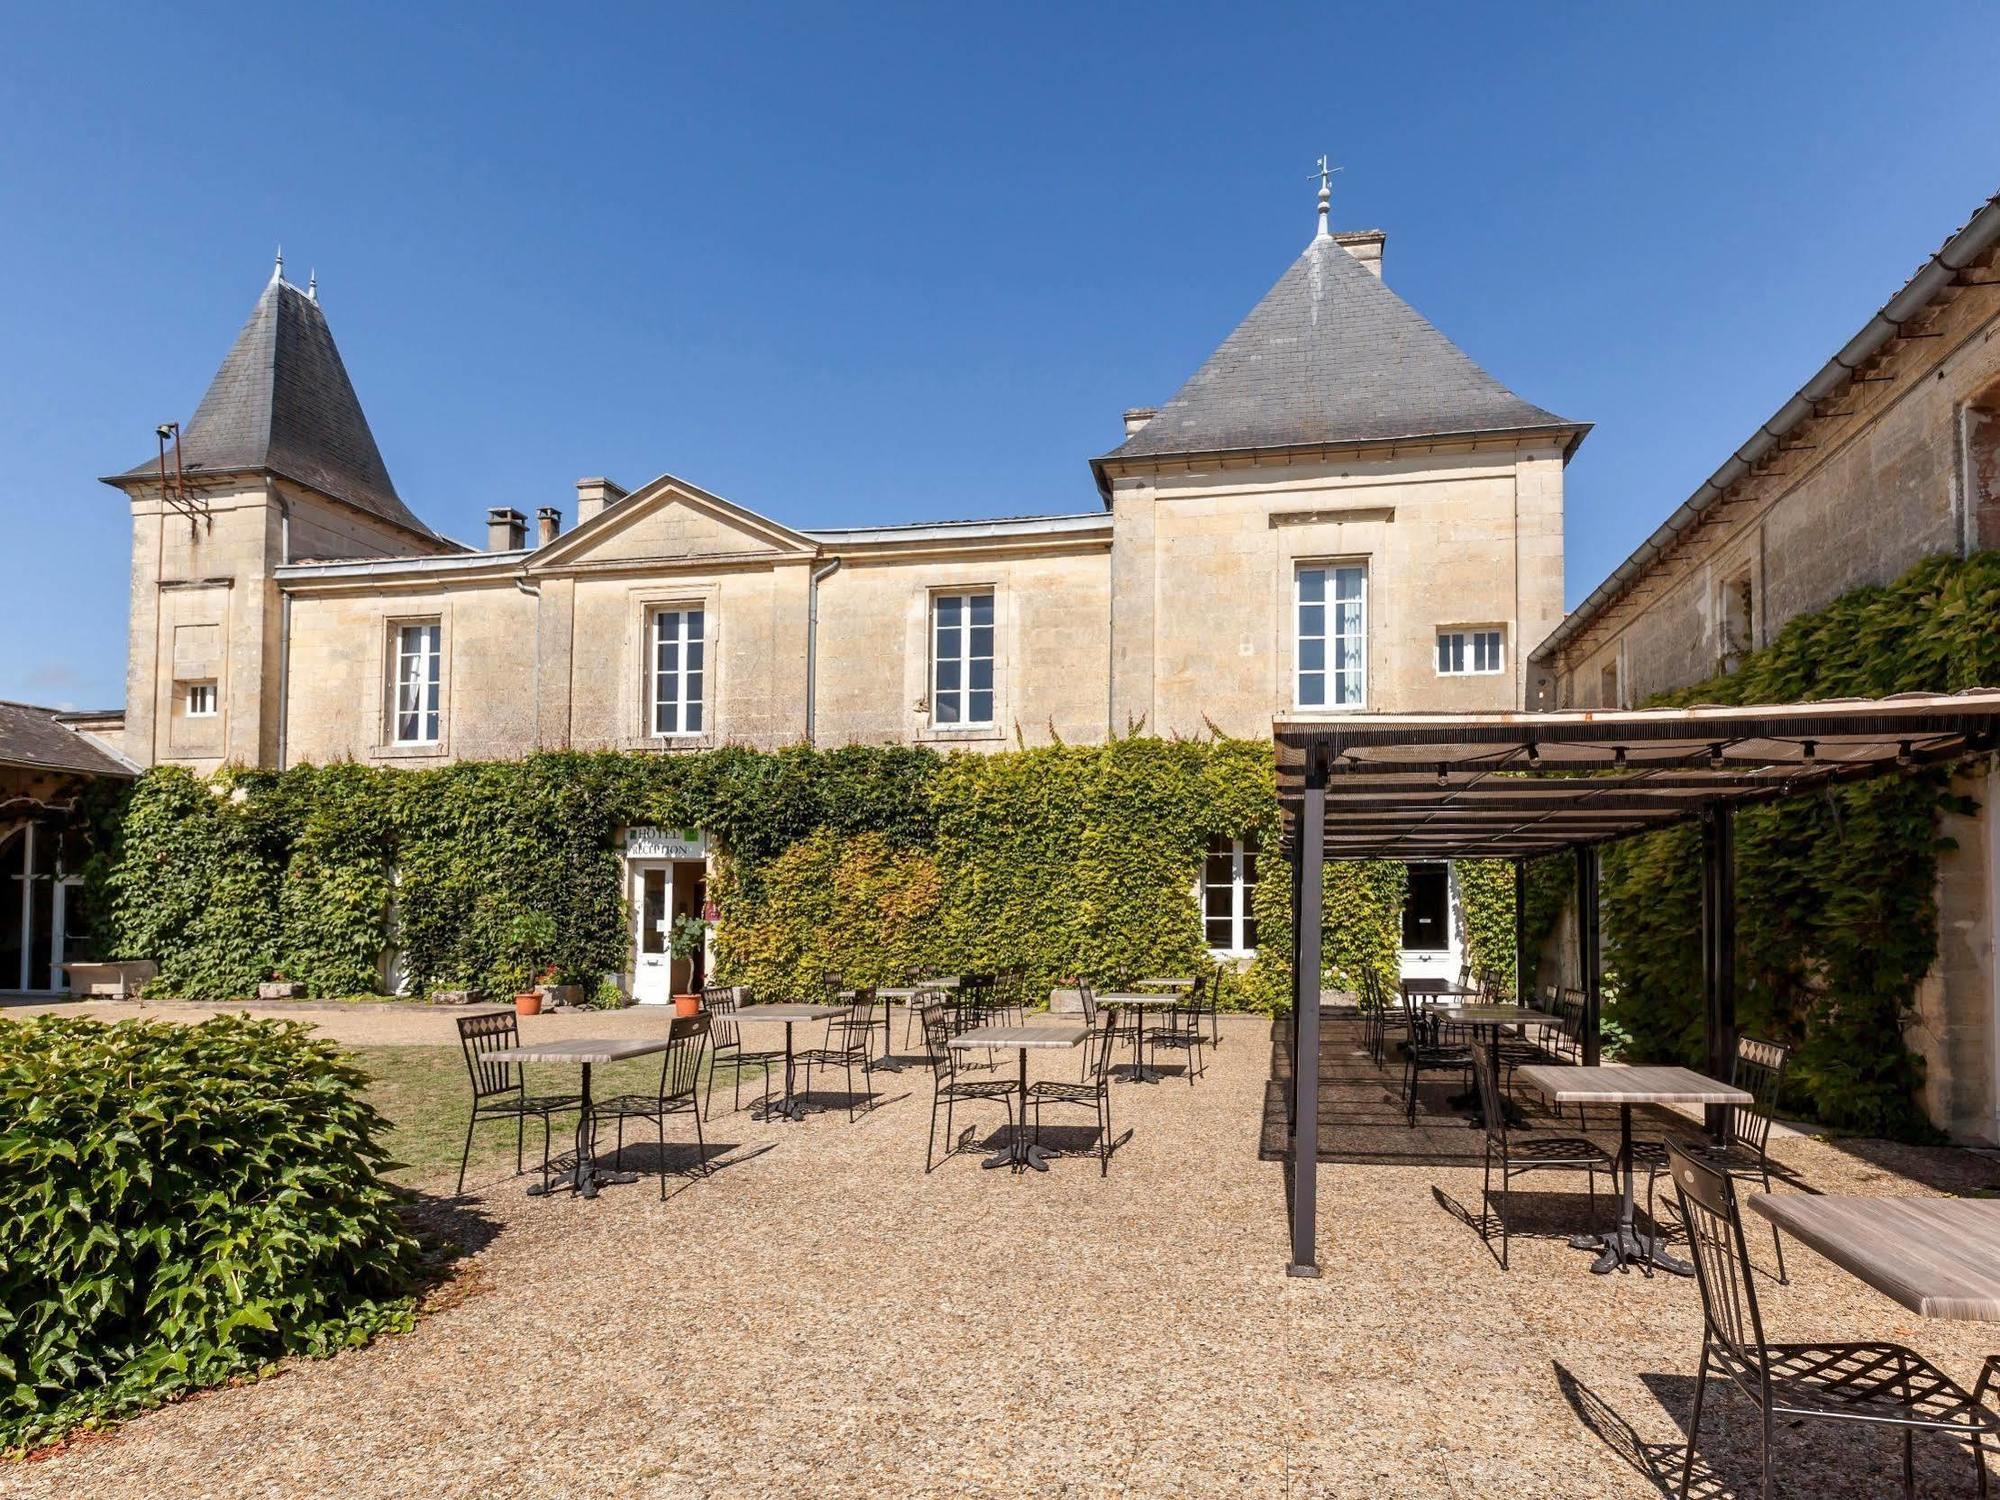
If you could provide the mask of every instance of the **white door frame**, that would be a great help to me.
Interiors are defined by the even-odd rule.
[[[628,860],[627,872],[632,914],[632,945],[628,955],[630,974],[629,991],[634,1002],[640,1004],[670,1004],[672,997],[672,960],[665,947],[665,930],[672,920],[673,860],[645,858]],[[645,878],[653,870],[664,874],[660,924],[661,948],[656,954],[644,950]]]

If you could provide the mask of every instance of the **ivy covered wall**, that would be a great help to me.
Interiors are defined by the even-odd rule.
[[[205,998],[241,996],[275,973],[325,997],[377,990],[384,951],[393,948],[409,990],[460,989],[504,997],[551,965],[561,980],[589,984],[625,968],[629,930],[616,832],[626,824],[704,829],[717,844],[718,973],[772,998],[810,993],[824,969],[879,983],[920,969],[1020,969],[1037,990],[1073,975],[1104,982],[1206,962],[1196,887],[1209,839],[1249,837],[1274,850],[1277,825],[1272,751],[1266,742],[1131,738],[1105,745],[942,756],[925,749],[721,750],[684,756],[564,753],[419,770],[302,766],[282,773],[154,769],[104,814],[91,879],[98,919],[117,953],[158,959],[160,993]],[[1394,979],[1403,883],[1401,865],[1328,867],[1326,978],[1351,987],[1364,963]],[[1233,986],[1230,1004],[1269,1009],[1289,997],[1290,889],[1286,865],[1266,853],[1253,899],[1261,952]]]
[[[1938,809],[1974,810],[1940,772],[1926,772],[1833,791],[1825,796],[1745,810],[1737,815],[1738,1018],[1741,1030],[1795,1044],[1787,1105],[1835,1126],[1906,1138],[1933,1134],[1914,1102],[1922,1064],[1903,1042],[1919,984],[1937,958]],[[2000,554],[1926,561],[1889,586],[1858,589],[1817,613],[1796,618],[1733,673],[1654,700],[1658,703],[1750,704],[2000,685]],[[1607,846],[1602,881],[1608,1024],[1625,1033],[1630,1057],[1702,1063],[1698,834],[1684,827]]]

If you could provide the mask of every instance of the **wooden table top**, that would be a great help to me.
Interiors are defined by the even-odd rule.
[[[671,1044],[665,1037],[652,1039],[616,1038],[574,1039],[522,1045],[483,1054],[484,1061],[502,1063],[543,1063],[600,1064],[662,1051]]]
[[[1401,991],[1410,995],[1445,995],[1464,996],[1478,994],[1476,990],[1465,988],[1447,979],[1417,977],[1401,979],[1400,984]]]
[[[1514,1077],[1537,1089],[1558,1104],[1591,1103],[1627,1105],[1646,1103],[1675,1104],[1748,1104],[1754,1101],[1748,1092],[1685,1068],[1664,1066],[1594,1067],[1535,1064],[1517,1069]]]
[[[1134,983],[1141,988],[1168,988],[1183,989],[1192,988],[1197,981],[1190,977],[1155,977],[1136,980]]]
[[[1749,1206],[1803,1243],[1911,1311],[1928,1318],[2000,1322],[2000,1200],[1929,1197],[1875,1197],[1762,1193],[1749,1196]]]
[[[734,1018],[739,1021],[793,1022],[822,1019],[847,1013],[853,1007],[849,1006],[818,1004],[772,1004],[753,1005],[739,1008]]]
[[[1521,1007],[1509,1004],[1463,1006],[1437,1012],[1444,1019],[1451,1022],[1478,1026],[1512,1024],[1558,1027],[1562,1024],[1558,1019]]]
[[[1070,1048],[1079,1045],[1089,1034],[1089,1027],[1080,1023],[1026,1025],[993,1025],[974,1028],[949,1039],[948,1044],[951,1048],[970,1049],[991,1047],[1032,1048]]]
[[[1180,1003],[1178,995],[1146,992],[1111,992],[1094,996],[1099,1004],[1117,1007],[1128,1006],[1155,1006],[1176,1005]]]

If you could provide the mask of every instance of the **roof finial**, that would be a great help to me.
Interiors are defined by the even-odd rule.
[[[271,278],[272,283],[281,282],[283,275],[283,263],[282,245],[278,244],[274,266]]]
[[[1331,193],[1330,188],[1330,176],[1344,169],[1330,165],[1328,156],[1322,153],[1311,176],[1317,176],[1319,180],[1317,229],[1315,239],[1330,238],[1329,218]]]
[[[310,301],[317,303],[317,297],[316,268],[309,271],[309,279],[307,291],[307,296]]]

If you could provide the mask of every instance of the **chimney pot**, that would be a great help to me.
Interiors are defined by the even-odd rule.
[[[1380,280],[1382,276],[1382,264],[1387,234],[1378,228],[1351,231],[1337,232],[1331,238]]]
[[[558,507],[544,506],[537,510],[538,535],[537,546],[547,546],[556,540],[561,530],[562,513]]]
[[[1137,433],[1158,415],[1158,409],[1153,407],[1139,407],[1126,410],[1123,414],[1125,436],[1129,438]]]
[[[604,477],[581,478],[575,483],[578,496],[576,518],[579,526],[590,520],[607,508],[625,497],[628,492],[620,485]]]
[[[494,507],[487,512],[487,528],[488,550],[496,552],[521,550],[525,547],[526,519],[521,512],[510,507]]]

